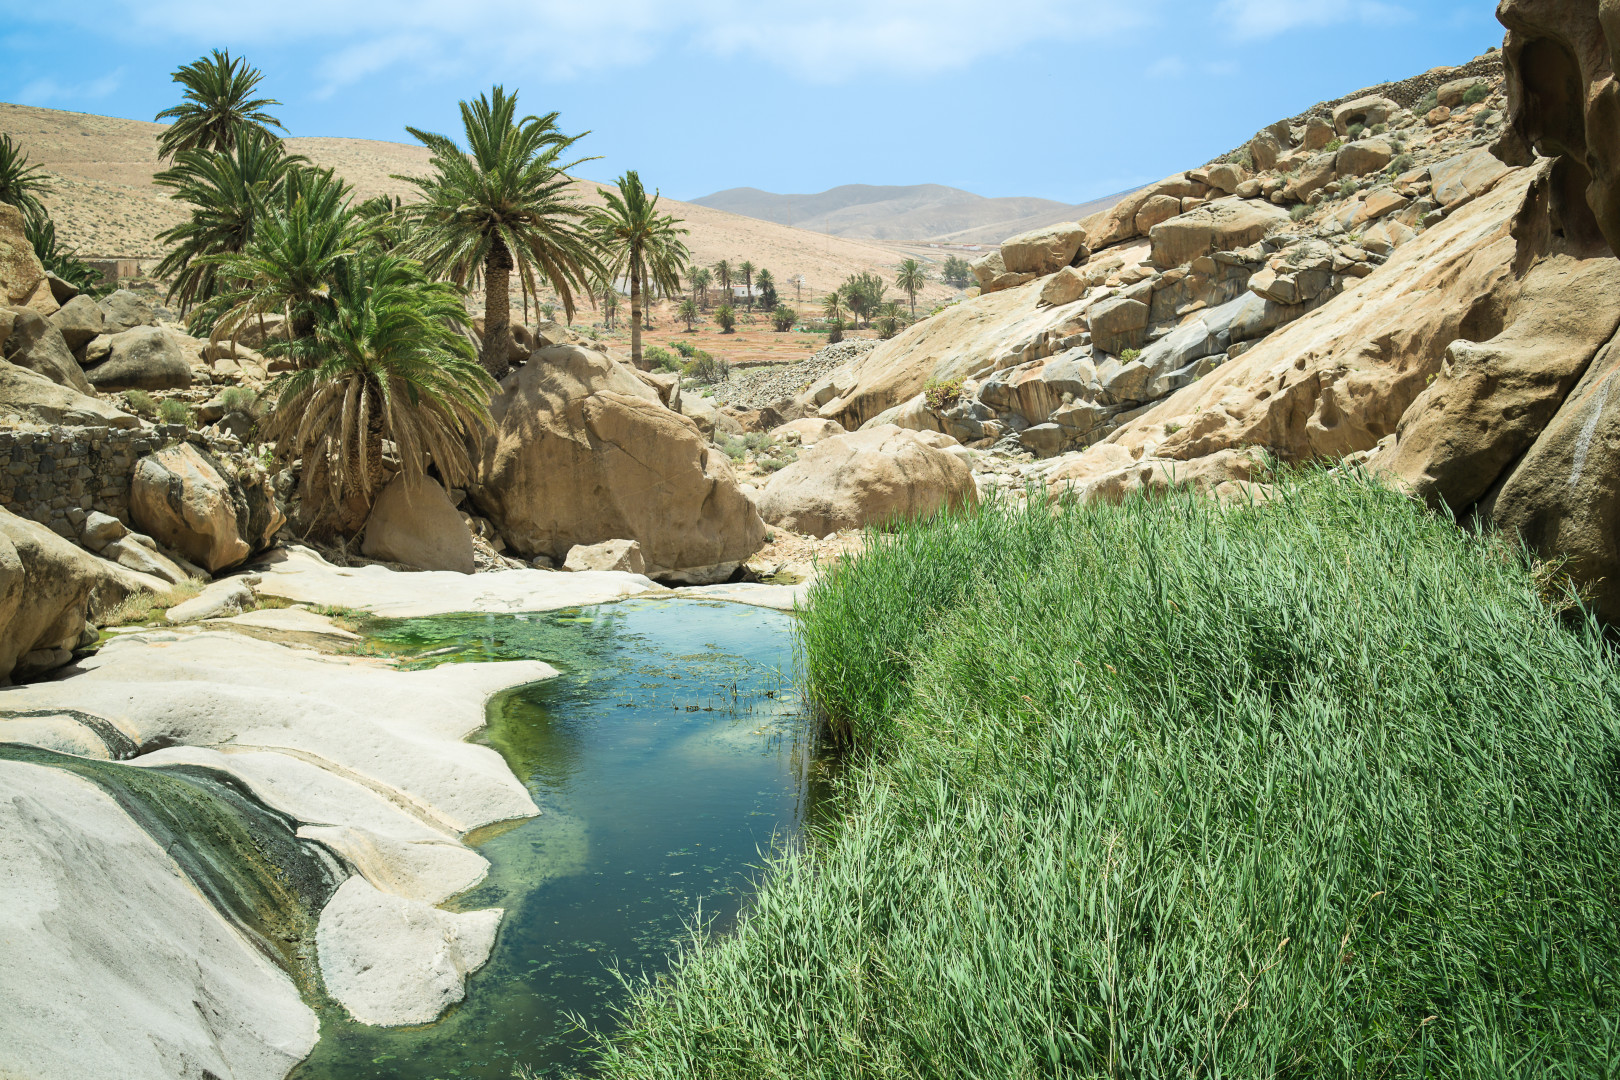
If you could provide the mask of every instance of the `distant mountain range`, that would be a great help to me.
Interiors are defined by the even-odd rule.
[[[854,184],[841,186],[816,194],[779,194],[746,187],[725,190],[689,201],[714,209],[845,238],[898,242],[998,243],[1014,233],[1065,220],[1073,220],[1113,205],[1128,191],[1084,204],[1066,204],[1049,199],[1016,197],[990,198],[942,185],[879,186]]]

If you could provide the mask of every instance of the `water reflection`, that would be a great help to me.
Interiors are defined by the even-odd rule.
[[[610,1028],[625,993],[615,971],[631,975],[662,970],[698,918],[722,932],[732,925],[752,890],[763,854],[795,838],[825,791],[819,745],[792,682],[793,648],[790,615],[733,605],[684,601],[637,602],[541,615],[456,617],[393,622],[372,628],[378,642],[428,661],[543,658],[567,673],[559,679],[510,691],[494,703],[485,738],[525,780],[544,813],[537,819],[491,827],[470,838],[492,863],[489,878],[452,905],[464,908],[503,906],[508,912],[491,962],[470,981],[468,1000],[432,1026],[387,1030],[354,1025],[329,1006],[315,1055],[294,1076],[304,1079],[507,1077],[519,1062],[545,1075],[565,1075],[582,1065],[585,1039],[569,1017],[597,1031]]]

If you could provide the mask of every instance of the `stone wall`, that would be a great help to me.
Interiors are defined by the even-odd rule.
[[[116,517],[128,524],[130,484],[135,463],[146,454],[185,437],[185,425],[161,425],[143,429],[53,426],[46,430],[0,430],[0,505],[16,514],[44,524],[58,534],[76,540],[86,512],[93,509]]]

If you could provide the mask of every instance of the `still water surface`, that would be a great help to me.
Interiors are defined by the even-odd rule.
[[[468,838],[492,864],[488,879],[450,905],[463,910],[499,906],[507,912],[490,962],[470,979],[467,999],[431,1026],[388,1030],[355,1024],[331,1004],[322,1010],[321,1041],[293,1080],[419,1080],[510,1077],[519,1063],[544,1076],[566,1076],[588,1064],[587,1040],[572,1019],[595,1031],[609,1031],[627,995],[614,971],[632,976],[665,970],[669,953],[684,946],[695,921],[725,933],[752,892],[764,855],[794,840],[825,794],[824,759],[793,682],[791,615],[732,604],[685,601],[632,601],[544,614],[496,616],[472,615],[379,622],[369,629],[377,644],[434,662],[540,658],[565,671],[560,678],[510,691],[493,702],[484,741],[500,751],[543,809],[539,818],[491,827]]]

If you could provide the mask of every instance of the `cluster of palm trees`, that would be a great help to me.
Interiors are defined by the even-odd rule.
[[[792,327],[798,318],[798,312],[779,300],[774,276],[768,269],[757,267],[750,261],[744,260],[734,264],[729,259],[721,259],[711,267],[693,266],[686,271],[691,296],[684,298],[676,313],[687,325],[689,331],[693,329],[701,313],[708,310],[708,289],[717,287],[725,292],[726,298],[716,311],[716,322],[725,334],[733,332],[737,321],[736,308],[732,301],[733,287],[740,280],[745,289],[744,302],[750,312],[757,306],[768,313],[776,330],[783,333]]]
[[[247,326],[281,315],[283,329],[264,349],[291,365],[272,388],[274,411],[264,426],[283,459],[303,459],[303,498],[324,500],[330,530],[349,534],[360,527],[383,474],[384,441],[392,442],[408,477],[432,466],[449,485],[470,479],[469,441],[488,419],[488,399],[511,366],[511,279],[516,280],[525,312],[546,287],[571,320],[579,303],[627,281],[630,295],[633,361],[641,365],[641,303],[649,288],[674,293],[690,259],[677,220],[661,212],[635,172],[627,172],[594,208],[579,198],[569,170],[585,159],[565,160],[581,137],[560,131],[557,114],[519,116],[516,96],[499,87],[460,108],[465,149],[445,135],[407,128],[431,153],[428,175],[394,177],[418,189],[417,201],[380,197],[358,203],[342,178],[287,150],[270,109],[280,102],[256,96],[263,75],[240,58],[218,51],[175,72],[184,101],[158,117],[174,121],[161,137],[160,152],[171,164],[156,180],[191,209],[187,220],[159,236],[173,247],[158,268],[194,333],[235,340]],[[466,292],[484,288],[482,335],[475,333],[465,305]]]

